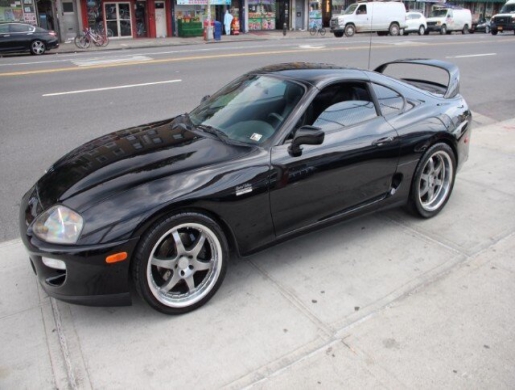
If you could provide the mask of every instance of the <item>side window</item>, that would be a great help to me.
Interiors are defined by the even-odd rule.
[[[16,33],[28,32],[32,30],[31,26],[27,25],[19,24],[13,24],[11,25],[10,26],[10,31]]]
[[[325,131],[335,130],[347,126],[351,126],[373,118],[377,117],[376,110],[365,84],[357,83],[343,83],[329,86],[322,90],[313,101],[308,109],[308,112],[312,111],[312,125],[320,128]]]
[[[404,100],[402,96],[395,91],[389,88],[374,84],[373,87],[380,106],[381,111],[384,116],[395,113],[401,112],[404,107]]]
[[[9,28],[7,27],[10,27],[6,24],[2,25],[1,23],[0,25],[0,33],[7,33],[9,32]]]
[[[356,14],[367,14],[367,10],[366,5],[360,5],[362,6],[358,7]]]

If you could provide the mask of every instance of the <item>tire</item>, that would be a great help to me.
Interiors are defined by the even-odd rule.
[[[462,34],[464,34],[464,35],[469,33],[469,26],[466,24],[465,24],[462,30]]]
[[[339,38],[343,37],[344,33],[345,32],[339,31],[338,32],[334,32],[334,36],[338,38]]]
[[[173,215],[153,225],[144,235],[136,250],[132,265],[132,277],[137,290],[144,300],[153,308],[165,314],[182,314],[196,309],[205,304],[216,292],[222,283],[226,272],[229,251],[227,241],[220,227],[210,218],[202,214],[191,212],[186,212]]]
[[[31,54],[36,55],[40,55],[44,54],[46,50],[46,46],[44,42],[40,40],[35,40],[31,42],[30,46],[30,50]]]
[[[447,34],[447,29],[446,25],[442,25],[441,29],[440,30],[440,34],[443,35]]]
[[[346,37],[350,37],[354,36],[356,30],[354,25],[350,24],[345,27],[345,35]]]
[[[311,36],[317,35],[316,34],[317,30],[316,27],[314,27],[309,30]]]
[[[325,36],[326,32],[326,29],[324,28],[322,28],[318,31],[320,31],[320,35],[323,36]]]
[[[400,32],[400,28],[398,24],[396,23],[392,23],[389,28],[389,34],[392,36],[398,36]]]
[[[77,47],[81,49],[84,49],[89,48],[90,44],[90,40],[83,34],[82,34],[75,36],[74,42]]]
[[[430,218],[436,215],[443,209],[450,197],[452,192],[455,179],[456,163],[455,157],[451,148],[447,145],[442,143],[438,143],[429,148],[424,154],[416,169],[411,186],[410,197],[408,205],[412,212],[421,217],[426,218]]]
[[[425,35],[426,31],[425,27],[422,25],[421,25],[418,30],[418,35]]]
[[[498,30],[496,29],[492,29],[491,32],[491,34],[495,36],[496,34],[497,36]]]

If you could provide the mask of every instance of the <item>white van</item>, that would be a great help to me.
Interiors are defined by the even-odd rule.
[[[356,3],[350,5],[342,14],[333,16],[330,22],[330,31],[337,37],[341,37],[345,34],[348,38],[356,33],[367,32],[376,32],[380,35],[399,35],[401,30],[407,27],[406,20],[406,12],[404,3],[395,1],[397,2],[378,2]]]
[[[443,35],[445,34],[449,34],[454,31],[460,31],[464,34],[468,33],[469,29],[472,25],[472,17],[470,9],[456,8],[443,8],[435,8],[426,20],[427,24],[426,35],[432,31],[436,31]]]
[[[497,14],[492,17],[490,22],[491,34],[495,36],[498,32],[511,31],[515,31],[515,0],[508,0],[502,8],[499,14]]]

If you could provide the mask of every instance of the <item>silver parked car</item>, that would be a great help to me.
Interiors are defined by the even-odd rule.
[[[406,35],[410,33],[417,33],[423,36],[427,28],[427,24],[426,19],[422,13],[418,12],[411,11],[406,13],[406,19],[407,27],[402,30],[402,35]]]

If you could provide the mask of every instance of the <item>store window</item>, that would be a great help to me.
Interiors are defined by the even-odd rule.
[[[248,15],[249,19],[249,30],[276,30],[276,0],[249,0],[249,11]]]
[[[131,12],[130,3],[104,3],[104,9],[106,25],[107,29],[112,31],[112,37],[132,37],[132,29]]]

